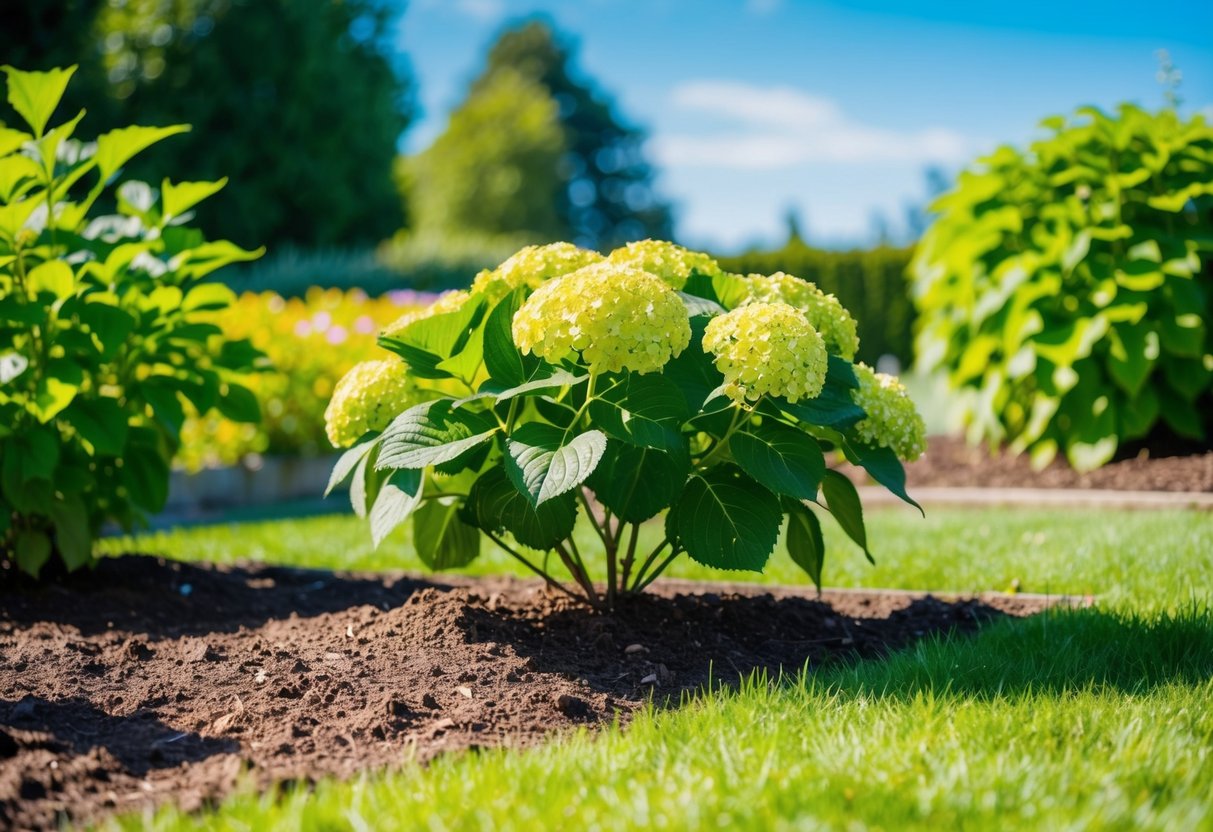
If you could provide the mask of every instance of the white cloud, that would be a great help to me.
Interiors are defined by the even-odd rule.
[[[759,86],[739,82],[702,80],[685,83],[675,88],[670,99],[676,109],[717,117],[727,123],[727,129],[713,134],[693,133],[656,135],[652,147],[662,164],[673,166],[714,166],[753,169],[780,169],[808,163],[835,162],[959,162],[971,156],[979,143],[945,127],[902,132],[863,124],[844,113],[835,101],[786,86]]]

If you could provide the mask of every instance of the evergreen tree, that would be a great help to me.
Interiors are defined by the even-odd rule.
[[[575,57],[573,47],[544,20],[533,19],[505,31],[491,48],[484,73],[473,83],[472,94],[493,84],[496,76],[503,72],[517,72],[543,86],[559,108],[558,119],[564,133],[565,150],[557,170],[562,184],[555,205],[564,227],[560,236],[591,248],[608,249],[628,241],[649,237],[669,238],[673,232],[670,209],[654,191],[652,168],[641,153],[646,133],[622,120],[609,100],[592,82],[579,79],[572,66]]]
[[[516,233],[533,242],[553,241],[567,231],[557,210],[563,183],[558,172],[564,149],[564,135],[558,120],[558,106],[543,87],[518,72],[502,70],[477,87],[451,115],[447,128],[423,153],[402,159],[398,171],[399,183],[411,218],[409,234],[493,236]]]

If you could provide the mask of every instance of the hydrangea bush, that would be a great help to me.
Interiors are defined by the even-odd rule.
[[[368,520],[375,544],[411,517],[417,554],[433,569],[462,567],[479,555],[481,533],[558,589],[609,609],[620,596],[641,591],[681,554],[716,568],[761,571],[774,549],[786,517],[788,553],[820,587],[824,550],[819,514],[825,511],[870,557],[858,493],[847,476],[827,467],[827,453],[840,453],[908,503],[902,462],[922,454],[925,426],[898,381],[851,362],[857,346],[854,320],[835,299],[791,275],[744,276],[725,273],[709,256],[650,239],[601,256],[563,243],[524,249],[496,269],[478,274],[470,292],[454,293],[384,332],[379,343],[395,355],[356,366],[337,387],[326,414],[331,440],[349,448],[334,468],[329,489],[351,478],[352,507]],[[572,533],[580,515],[596,532],[606,560],[606,587],[595,585]],[[655,549],[638,551],[639,526],[665,511],[664,537]],[[574,583],[565,585],[537,553],[553,553]]]

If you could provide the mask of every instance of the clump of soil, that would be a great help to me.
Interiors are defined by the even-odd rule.
[[[629,601],[613,616],[602,616],[527,581],[500,579],[438,583],[413,578],[266,567],[201,567],[132,555],[104,561],[91,574],[75,576],[60,586],[0,586],[0,827],[42,829],[171,801],[189,810],[223,797],[245,770],[259,783],[337,776],[452,750],[535,742],[556,729],[626,719],[651,696],[659,704],[678,704],[681,694],[761,668],[798,670],[840,657],[877,655],[932,632],[971,629],[992,616],[1030,614],[1044,602],[1025,598],[943,600],[903,593],[827,593],[820,601],[807,592],[659,581],[654,595]]]
[[[1139,456],[1110,463],[1094,471],[1080,474],[1059,458],[1041,471],[1032,471],[1028,455],[1014,455],[1004,450],[991,451],[987,446],[970,447],[959,437],[938,436],[930,438],[926,455],[906,467],[908,487],[951,487],[1046,488],[1200,492],[1213,492],[1213,452],[1183,456]],[[863,470],[850,470],[859,482],[867,478]]]

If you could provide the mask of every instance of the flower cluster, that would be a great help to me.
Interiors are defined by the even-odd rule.
[[[750,303],[714,318],[708,323],[703,340],[703,349],[716,355],[715,364],[725,378],[724,392],[737,402],[754,401],[764,395],[784,396],[791,402],[817,396],[824,384],[828,360],[825,343],[803,313],[787,303]]]
[[[546,245],[524,247],[493,270],[485,270],[476,275],[471,288],[472,293],[482,292],[494,299],[502,297],[522,285],[537,289],[547,281],[603,260],[602,254],[565,242],[559,242]]]
[[[393,357],[388,359],[365,361],[354,366],[337,384],[324,415],[327,436],[334,447],[348,447],[368,432],[382,430],[403,410],[427,398],[425,392],[418,389],[403,361]]]
[[[824,293],[813,283],[782,272],[778,272],[769,276],[751,275],[747,278],[750,290],[750,301],[759,303],[782,302],[801,310],[824,340],[827,350],[848,360],[853,360],[859,345],[856,322],[834,295]]]
[[[381,335],[390,336],[398,334],[415,322],[429,318],[439,314],[444,314],[458,310],[470,296],[468,292],[461,290],[453,290],[443,294],[431,304],[417,308],[403,314],[383,329]]]
[[[893,376],[875,372],[865,364],[859,363],[854,366],[859,386],[852,394],[853,399],[868,415],[856,425],[856,430],[863,441],[892,449],[903,461],[913,461],[921,456],[926,446],[924,422],[904,386]]]
[[[656,372],[688,345],[691,333],[686,307],[671,288],[649,273],[607,262],[591,265],[542,285],[520,308],[513,319],[512,334],[518,348],[555,363],[577,351],[592,372],[631,370],[640,373]]]
[[[715,260],[706,254],[692,251],[670,242],[653,240],[644,240],[628,244],[611,252],[607,259],[612,263],[648,272],[656,276],[676,290],[681,290],[693,272],[713,276],[721,274],[722,270]]]

